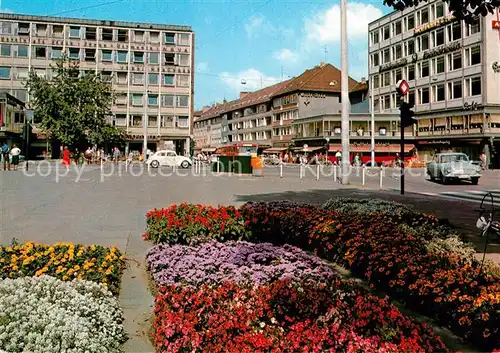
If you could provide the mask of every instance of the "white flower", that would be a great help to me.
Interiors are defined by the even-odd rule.
[[[122,323],[123,317],[116,298],[106,289],[101,285],[93,282],[78,280],[71,282],[65,282],[49,276],[0,280],[0,353],[4,350],[10,353],[26,352],[35,353],[84,353],[110,353],[121,352],[121,344],[126,337]]]

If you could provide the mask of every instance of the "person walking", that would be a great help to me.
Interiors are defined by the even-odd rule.
[[[63,150],[63,155],[62,164],[68,169],[70,168],[71,160],[71,155],[69,150],[67,146],[65,146]]]
[[[339,150],[338,149],[335,155],[337,165],[341,165],[342,159],[342,152]]]
[[[12,165],[15,171],[17,171],[18,170],[19,158],[21,151],[16,145],[17,144],[13,144],[12,148],[10,151],[10,155],[12,159]]]
[[[120,151],[118,147],[116,145],[113,151],[113,159],[115,164],[117,165],[119,161],[120,153]]]
[[[3,164],[4,170],[10,170],[9,155],[9,148],[6,142],[4,142],[1,148],[1,156],[3,159]]]

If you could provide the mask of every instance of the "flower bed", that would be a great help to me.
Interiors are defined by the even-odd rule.
[[[126,337],[122,324],[122,314],[116,298],[102,285],[87,281],[77,280],[70,282],[65,282],[49,276],[40,277],[26,277],[14,279],[5,279],[0,281],[0,349],[10,353],[30,352],[34,353],[61,352],[75,353],[86,352],[92,353],[109,352],[121,352],[120,346]]]
[[[236,208],[232,207],[221,207],[216,208],[208,206],[184,204],[174,205],[166,209],[155,209],[148,212],[146,216],[147,228],[143,238],[157,244],[161,243],[174,244],[190,244],[203,241],[207,238],[212,238],[220,241],[236,239],[243,239],[246,235],[244,219]]]
[[[385,299],[376,298],[351,285],[336,280],[325,285],[312,282],[300,283],[281,281],[255,287],[226,283],[215,288],[207,286],[192,288],[169,286],[161,288],[155,304],[155,342],[158,350],[165,353],[184,352],[222,352],[241,352],[245,353],[264,352],[319,352],[333,351],[362,352],[432,352],[445,350],[444,344],[434,335],[432,330],[405,317]]]
[[[0,246],[0,278],[15,278],[31,276],[49,275],[65,281],[75,279],[81,279],[106,284],[114,294],[118,293],[122,273],[124,266],[124,258],[116,247],[109,248],[95,245],[90,246],[80,245],[75,245],[71,243],[59,243],[52,245],[45,245],[29,242],[24,244],[12,244],[12,246]]]
[[[268,243],[254,244],[246,242],[236,242],[222,243],[211,241],[196,247],[191,247],[180,245],[158,245],[152,248],[148,253],[146,262],[156,283],[160,285],[168,285],[179,284],[193,286],[219,284],[225,281],[233,281],[239,283],[268,283],[282,279],[306,280],[323,281],[332,277],[336,274],[328,265],[318,258],[307,254],[298,248],[288,245],[277,247]]]

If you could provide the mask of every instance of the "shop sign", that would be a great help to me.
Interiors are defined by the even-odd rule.
[[[493,63],[492,68],[495,73],[500,73],[500,65],[497,61]]]
[[[312,98],[326,98],[326,94],[320,93],[301,93],[300,95],[301,97]]]
[[[496,20],[492,21],[492,29],[500,29],[500,22],[499,20]]]
[[[419,141],[418,144],[428,145],[439,144],[449,145],[450,143],[450,141],[444,140],[437,140],[435,141]]]
[[[427,50],[429,51],[424,52],[423,57],[423,59],[426,59],[451,52],[461,48],[461,46],[462,46],[460,42],[456,42],[446,46],[442,46],[435,49]]]
[[[474,101],[470,103],[470,104],[466,102],[463,106],[463,110],[469,111],[473,111],[478,110],[481,106],[477,103]]]
[[[436,29],[454,21],[458,19],[457,18],[453,16],[449,16],[451,17],[444,17],[437,20],[431,23],[418,27],[414,30],[414,34],[415,36],[429,31],[433,29]]]

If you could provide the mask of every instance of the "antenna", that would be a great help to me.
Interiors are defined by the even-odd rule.
[[[325,63],[327,63],[328,59],[327,60],[328,56],[328,54],[327,56],[328,52],[326,44],[324,47],[325,59]]]
[[[284,79],[284,73],[283,66],[281,66],[281,83]]]

